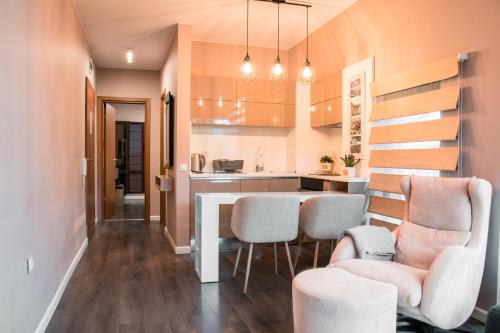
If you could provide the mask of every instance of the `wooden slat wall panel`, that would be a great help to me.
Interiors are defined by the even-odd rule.
[[[369,165],[371,167],[389,168],[410,169],[423,169],[438,170],[455,171],[457,164],[459,151],[458,147],[445,147],[447,148],[423,149],[397,150],[372,150],[371,153]]]
[[[452,57],[427,65],[416,68],[390,77],[382,80],[374,81],[371,86],[371,93],[372,97],[383,95],[435,82],[450,78],[458,75],[458,61],[456,57]]]
[[[405,210],[405,201],[401,200],[387,198],[375,196],[371,196],[370,200],[370,204],[368,210],[369,212],[381,215],[387,216],[398,219],[403,219]]]
[[[373,104],[369,120],[374,121],[420,114],[436,111],[452,110],[456,108],[460,90],[459,85],[449,87],[404,97]]]
[[[368,188],[370,190],[386,192],[402,194],[403,193],[400,187],[400,183],[401,179],[405,175],[394,174],[390,174],[372,173],[370,176],[370,180]]]
[[[457,114],[456,116],[443,118],[435,120],[411,123],[397,125],[373,127],[370,135],[369,144],[399,143],[410,142],[437,141],[456,140],[459,126],[459,118]]]
[[[369,224],[375,226],[380,226],[388,228],[391,232],[395,230],[398,226],[399,225],[383,221],[377,219],[371,218]]]

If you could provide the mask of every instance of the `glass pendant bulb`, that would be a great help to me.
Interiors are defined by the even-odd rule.
[[[246,81],[250,81],[255,79],[255,68],[251,59],[248,53],[247,53],[243,60],[243,61],[240,67],[240,75],[241,79]]]
[[[308,59],[306,57],[306,60],[303,66],[300,77],[300,82],[303,84],[310,84],[315,81],[316,78],[314,70],[311,65]]]
[[[284,75],[285,73],[283,65],[281,63],[279,55],[278,55],[276,59],[271,68],[270,77],[271,80],[274,81],[279,81],[284,80]]]

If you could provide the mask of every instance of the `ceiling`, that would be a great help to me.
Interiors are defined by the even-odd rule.
[[[246,41],[246,0],[75,0],[85,31],[89,40],[94,60],[98,68],[122,68],[156,70],[161,69],[170,43],[175,32],[175,23],[192,25],[193,40],[243,45]],[[277,35],[277,8],[275,4],[250,0],[250,45],[275,48]],[[289,49],[306,37],[306,11],[304,7],[281,5],[280,10],[280,49]],[[358,0],[306,0],[298,2],[311,4],[309,24],[310,31],[316,30]],[[127,49],[132,49],[136,58],[132,64],[126,63],[124,55]]]

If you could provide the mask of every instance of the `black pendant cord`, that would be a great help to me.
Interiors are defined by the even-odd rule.
[[[246,51],[248,57],[249,51],[249,0],[247,0],[247,18],[246,35]]]
[[[277,47],[277,56],[279,60],[279,49],[280,33],[280,6],[279,8],[280,3],[279,2],[277,3],[278,9],[278,30]]]
[[[308,13],[309,7],[306,7],[306,61],[308,61],[308,56],[309,44],[308,37],[309,39],[308,26]]]

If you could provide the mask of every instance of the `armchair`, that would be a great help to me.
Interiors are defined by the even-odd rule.
[[[486,180],[472,178],[447,178],[407,176],[400,182],[406,201],[404,222],[393,232],[396,238],[396,254],[391,262],[358,259],[352,239],[345,237],[340,241],[332,255],[329,267],[338,267],[357,275],[395,285],[398,289],[398,312],[442,329],[455,329],[466,321],[475,307],[483,273],[489,222],[492,187]]]

